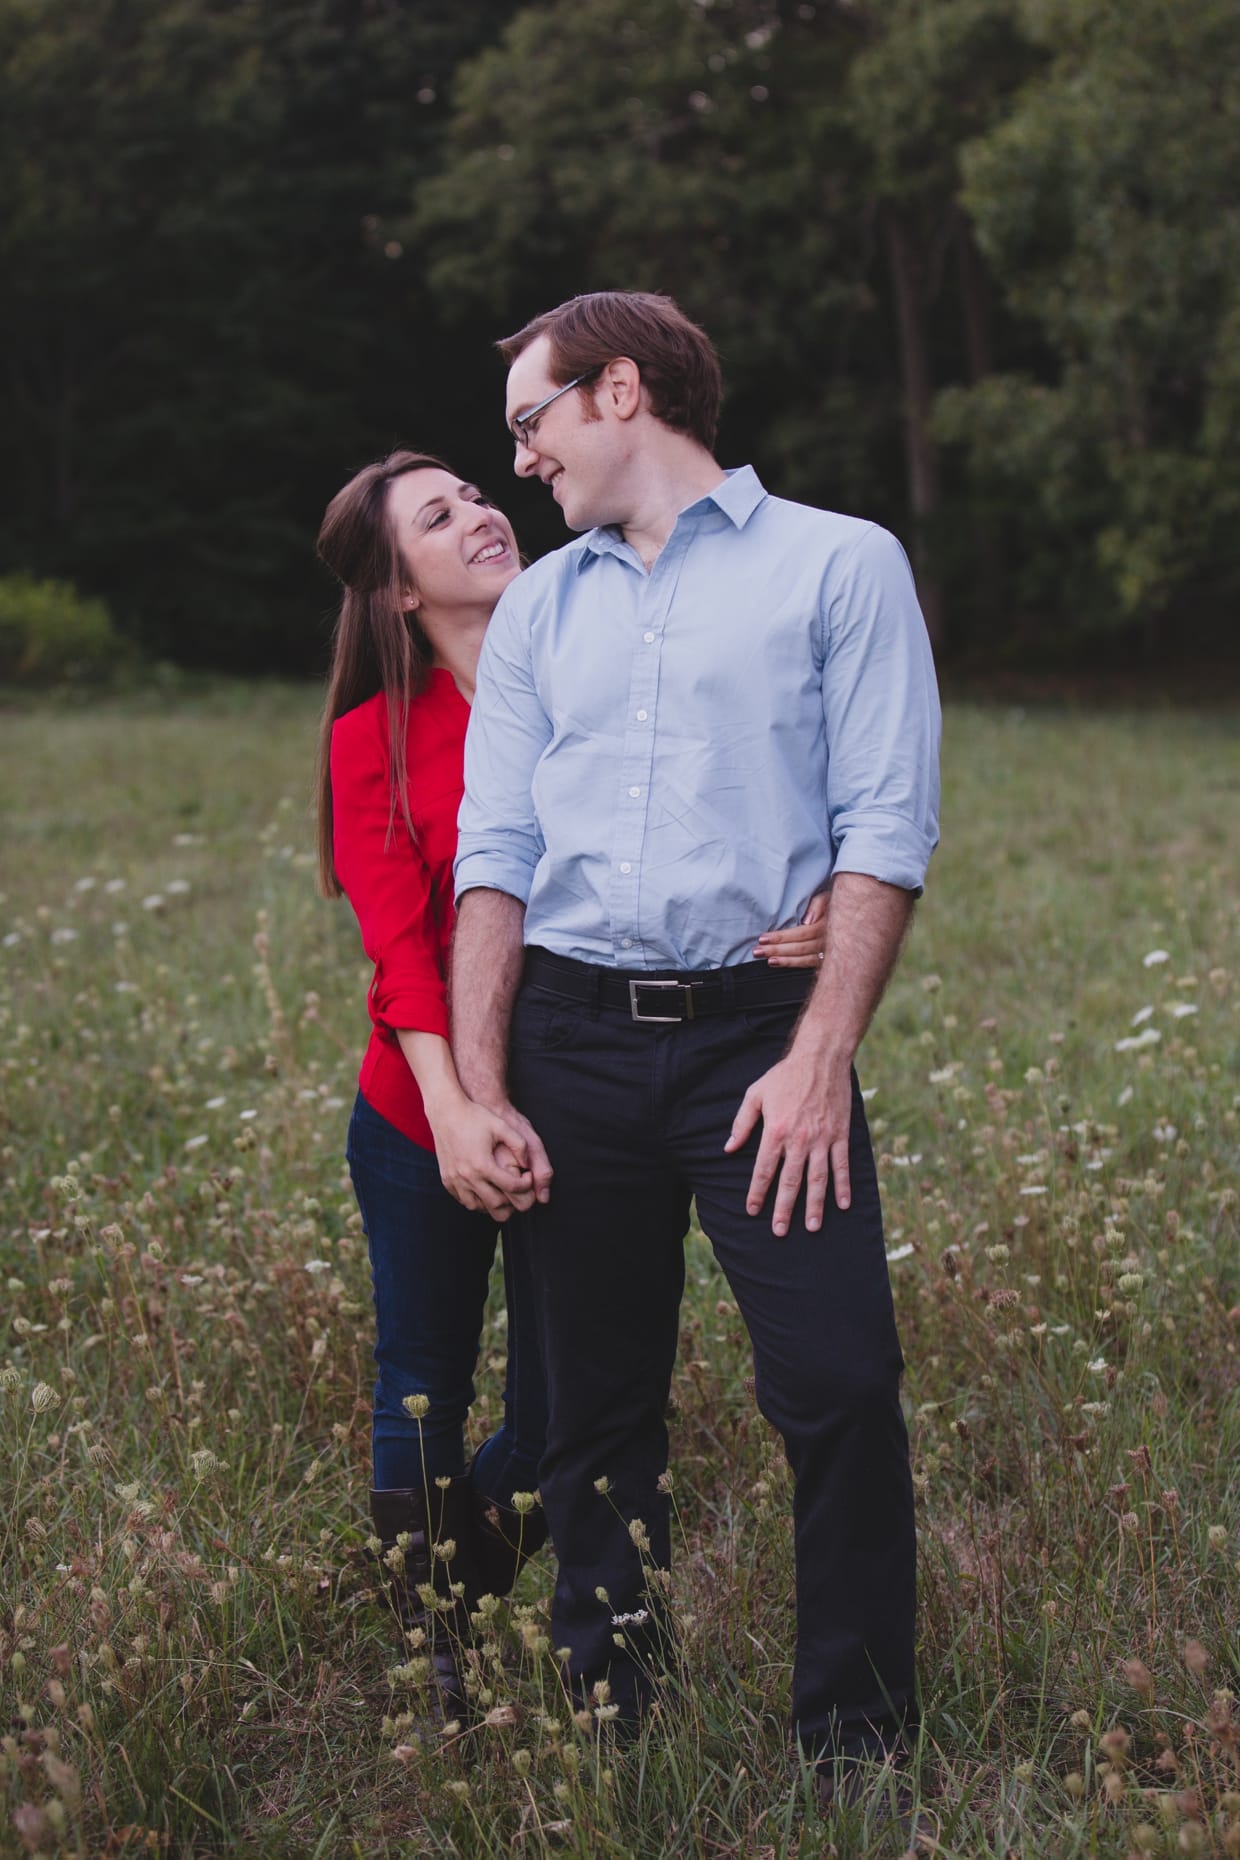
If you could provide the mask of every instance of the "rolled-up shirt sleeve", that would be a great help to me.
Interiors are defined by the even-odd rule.
[[[823,613],[823,710],[828,749],[827,808],[834,855],[833,871],[864,874],[915,893],[922,891],[929,859],[938,841],[940,709],[932,655],[907,558],[897,539],[877,526],[869,526],[831,575]]]
[[[502,597],[488,629],[480,660],[465,750],[465,789],[459,817],[459,834],[454,879],[457,901],[470,889],[498,889],[526,903],[545,846],[535,816],[532,791],[535,771],[553,730],[534,685],[529,628],[518,583]]]
[[[449,1036],[446,989],[440,962],[435,903],[430,875],[398,807],[389,835],[390,807],[389,767],[386,746],[371,717],[357,711],[345,714],[333,727],[330,762],[333,818],[333,844],[335,871],[357,918],[367,956],[376,965],[369,997],[371,1020],[391,1037],[401,1029]]]

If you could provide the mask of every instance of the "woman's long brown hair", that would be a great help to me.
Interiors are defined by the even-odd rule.
[[[318,554],[343,585],[319,735],[317,770],[317,837],[319,889],[326,898],[343,894],[335,869],[330,762],[332,727],[339,717],[382,690],[387,699],[390,757],[389,836],[399,810],[412,837],[413,827],[407,799],[406,728],[408,702],[424,687],[431,662],[431,648],[414,615],[406,609],[410,583],[387,510],[388,491],[395,478],[422,469],[449,470],[437,457],[399,449],[357,473],[329,503],[317,541]]]

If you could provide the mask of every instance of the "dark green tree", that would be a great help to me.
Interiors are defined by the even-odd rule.
[[[1151,0],[1027,0],[1027,26],[1047,50],[1047,69],[1023,89],[1006,117],[965,152],[963,200],[1010,305],[1042,337],[1043,366],[1001,374],[943,397],[938,430],[969,448],[979,479],[1006,486],[1023,569],[1023,604],[1056,614],[1063,629],[1142,622],[1150,638],[1170,613],[1191,632],[1232,611],[1240,580],[1240,378],[1240,36],[1231,0],[1197,0],[1189,7]]]
[[[510,8],[438,1],[410,8],[395,0],[120,0],[0,0],[0,306],[6,357],[0,419],[21,440],[4,469],[0,564],[65,575],[110,599],[119,617],[152,647],[177,658],[242,665],[309,665],[322,650],[320,617],[331,599],[312,562],[314,524],[346,470],[409,429],[418,381],[431,377],[417,339],[429,326],[417,279],[387,223],[431,158],[451,67],[501,24]]]
[[[937,384],[976,376],[990,366],[991,308],[979,253],[957,199],[959,144],[993,122],[1032,60],[1011,0],[846,0],[814,5],[738,0],[725,8],[691,0],[564,0],[523,11],[499,43],[460,73],[449,163],[419,191],[418,231],[436,253],[431,282],[447,301],[482,301],[511,320],[577,290],[619,285],[670,290],[707,324],[723,350],[731,392],[724,442],[752,447],[786,492],[880,516],[912,540],[930,628],[941,634],[941,602],[931,556],[941,491],[930,409]]]

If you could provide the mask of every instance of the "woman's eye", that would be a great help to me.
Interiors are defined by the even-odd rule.
[[[431,518],[428,527],[436,527],[448,520],[448,512],[441,510]]]

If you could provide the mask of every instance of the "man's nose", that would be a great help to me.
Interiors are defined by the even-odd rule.
[[[513,471],[519,477],[529,477],[536,469],[536,449],[523,439],[516,437]]]

